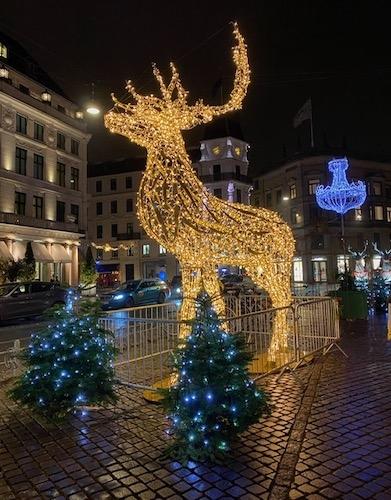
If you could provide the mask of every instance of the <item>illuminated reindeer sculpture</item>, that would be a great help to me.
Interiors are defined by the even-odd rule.
[[[386,251],[381,251],[378,247],[376,242],[373,242],[372,245],[375,252],[375,253],[381,257],[381,261],[382,275],[383,278],[387,284],[391,282],[391,249],[385,250]]]
[[[126,87],[134,103],[122,104],[113,95],[114,108],[105,115],[105,125],[112,131],[123,135],[147,150],[146,169],[138,192],[137,211],[140,222],[147,234],[163,246],[179,260],[182,270],[183,300],[180,319],[187,320],[195,317],[196,299],[202,288],[209,294],[219,315],[224,317],[225,307],[216,271],[218,265],[242,266],[257,285],[268,293],[274,307],[288,306],[291,302],[290,276],[292,259],[294,251],[294,240],[289,226],[273,211],[224,201],[209,193],[194,171],[181,132],[210,121],[215,117],[240,108],[247,91],[250,73],[245,42],[235,24],[234,33],[237,43],[233,50],[233,58],[236,68],[233,90],[227,103],[219,106],[210,106],[199,100],[192,105],[187,103],[188,93],[183,87],[176,69],[171,63],[172,77],[167,86],[158,69],[153,65],[153,72],[160,87],[161,97],[139,95],[129,81]],[[270,351],[275,352],[286,347],[287,324],[285,311],[278,311],[275,318],[273,339]],[[181,331],[182,336],[188,334],[189,326],[184,324]]]

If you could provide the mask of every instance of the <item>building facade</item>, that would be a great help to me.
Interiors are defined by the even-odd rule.
[[[69,100],[61,90],[18,43],[4,35],[0,34],[0,234],[0,258],[18,260],[24,257],[27,243],[31,241],[36,263],[36,278],[46,280],[54,278],[72,285],[78,284],[79,268],[79,247],[85,236],[87,220],[87,147],[89,136],[77,105]]]
[[[95,249],[100,286],[111,286],[126,280],[151,277],[159,277],[170,282],[174,276],[180,274],[180,267],[175,257],[167,252],[165,248],[149,238],[140,226],[136,213],[136,198],[145,165],[145,158],[136,158],[89,165],[88,176],[89,210],[88,215],[89,239]],[[202,140],[200,149],[189,151],[195,170],[206,186],[214,195],[232,202],[248,203],[251,184],[247,175],[248,169],[247,151],[248,145],[243,140],[232,137],[218,137]]]
[[[333,157],[326,155],[315,155],[289,161],[254,179],[254,189],[252,199],[254,205],[263,206],[279,212],[292,228],[296,241],[296,254],[293,265],[293,286],[332,284],[336,282],[337,272],[343,272],[346,264],[349,269],[354,271],[356,263],[354,257],[347,250],[350,246],[353,251],[362,252],[368,240],[367,251],[369,255],[366,265],[375,270],[380,264],[380,258],[373,249],[373,243],[382,251],[391,248],[391,164],[383,162],[348,158],[350,166],[347,172],[348,181],[361,180],[365,182],[367,187],[367,199],[360,209],[350,211],[344,216],[345,236],[345,253],[341,238],[341,220],[337,213],[323,210],[316,204],[315,193],[318,184],[327,185],[331,183],[331,175],[328,171],[328,161]]]

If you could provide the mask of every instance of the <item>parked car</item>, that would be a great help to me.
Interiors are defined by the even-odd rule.
[[[112,292],[101,295],[102,309],[105,310],[116,309],[126,307],[131,307],[149,304],[164,303],[169,296],[169,289],[167,284],[163,281],[159,279],[140,279],[126,282]]]
[[[254,293],[257,288],[249,277],[241,275],[235,274],[226,274],[221,277],[220,280],[223,286],[223,292],[226,294],[234,294],[236,295],[250,293]]]
[[[182,277],[179,275],[175,275],[172,280],[170,284],[170,289],[171,295],[170,293],[171,298],[173,298],[177,299],[182,298],[183,294],[182,283]]]
[[[58,283],[34,281],[35,282],[8,283],[0,286],[0,321],[26,317],[33,317],[41,314],[54,305],[63,305],[66,301],[66,294],[67,290]]]

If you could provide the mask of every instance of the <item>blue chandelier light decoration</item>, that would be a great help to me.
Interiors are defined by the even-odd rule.
[[[324,209],[334,211],[342,215],[351,209],[360,208],[366,198],[366,185],[361,181],[353,182],[349,183],[346,177],[346,172],[349,166],[347,157],[340,159],[335,159],[328,162],[328,168],[333,177],[331,185],[325,186],[319,185],[316,190],[316,199],[319,206]]]

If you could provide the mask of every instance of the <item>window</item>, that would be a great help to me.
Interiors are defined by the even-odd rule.
[[[290,199],[295,199],[297,197],[296,184],[291,184],[289,187],[289,193]]]
[[[387,184],[385,188],[385,195],[387,199],[391,199],[391,185],[389,184]]]
[[[57,184],[60,186],[65,187],[65,164],[60,162],[57,162]]]
[[[96,192],[102,192],[102,182],[103,181],[100,180],[96,181]]]
[[[117,212],[117,202],[118,201],[115,200],[111,201],[111,212],[112,214],[116,214]]]
[[[213,180],[216,181],[221,180],[221,165],[219,164],[215,164],[217,165],[213,165]]]
[[[130,257],[134,255],[133,251],[133,247],[129,247],[127,250],[127,256]]]
[[[33,207],[34,217],[38,219],[43,219],[43,197],[37,196],[33,196]]]
[[[16,146],[15,155],[15,172],[21,175],[26,175],[27,152],[27,150],[17,147]]]
[[[7,58],[8,53],[7,46],[0,42],[0,57],[5,58]]]
[[[142,247],[142,255],[145,256],[149,256],[150,254],[150,245],[148,244],[143,244]]]
[[[27,118],[21,115],[17,114],[16,117],[16,132],[23,134],[27,134]]]
[[[239,165],[237,165],[236,164],[235,169],[236,178],[239,179],[241,174],[241,170]]]
[[[384,213],[383,206],[374,206],[374,216],[375,220],[383,220],[384,218]]]
[[[280,189],[279,188],[276,192],[276,203],[277,205],[281,203],[282,199],[282,190]]]
[[[15,213],[19,215],[25,215],[26,203],[26,194],[24,193],[19,192],[15,192]]]
[[[337,255],[337,272],[340,274],[345,272],[345,270],[349,270],[349,256],[347,255]]]
[[[311,249],[315,250],[320,249],[324,249],[324,235],[322,234],[316,234],[311,236]]]
[[[29,88],[22,84],[19,84],[19,90],[23,93],[29,95],[30,93],[30,92]]]
[[[373,181],[372,184],[372,194],[377,196],[381,196],[382,192],[382,187],[381,182]]]
[[[240,203],[242,202],[242,194],[240,189],[237,189],[237,202]]]
[[[57,133],[57,148],[64,150],[65,150],[65,136],[62,134],[58,132]]]
[[[300,224],[301,220],[300,214],[296,208],[292,208],[291,211],[291,223],[292,225],[296,224]]]
[[[96,229],[97,229],[96,233],[97,235],[97,239],[102,239],[103,237],[103,226],[101,225],[97,225]]]
[[[159,245],[159,253],[160,255],[164,255],[167,254],[167,251],[165,247],[161,245]]]
[[[316,190],[316,189],[320,183],[320,180],[318,179],[310,179],[308,182],[308,193],[311,195],[315,194]]]
[[[102,202],[97,202],[96,205],[96,215],[102,215],[103,211],[103,206]]]
[[[113,192],[114,191],[117,189],[117,181],[115,178],[110,180],[110,188]]]
[[[327,282],[327,262],[324,260],[313,260],[312,263],[313,281],[318,283],[319,282]]]
[[[118,251],[119,250],[112,250],[111,255],[111,256],[113,259],[117,259],[119,254]]]
[[[132,200],[131,198],[126,200],[126,211],[128,212],[132,212],[133,210],[133,198]]]
[[[269,190],[269,192],[266,192],[265,197],[265,204],[266,208],[271,208],[272,204],[272,194]]]
[[[76,139],[71,139],[71,153],[74,155],[79,156],[79,141],[75,140]]]
[[[129,222],[131,223],[127,223],[127,235],[132,235],[133,233],[133,223]]]
[[[103,258],[103,249],[97,249],[96,252],[96,259],[98,260],[102,260]]]
[[[33,282],[31,285],[30,289],[31,293],[40,293],[49,291],[53,285],[49,283]]]
[[[79,205],[75,204],[71,204],[71,215],[72,215],[74,219],[74,223],[77,224],[79,223]]]
[[[360,208],[356,209],[355,210],[355,220],[360,221],[362,220],[362,209]]]
[[[57,106],[57,110],[64,114],[65,114],[66,111],[64,106],[63,106],[59,104]]]
[[[65,202],[59,201],[57,201],[56,210],[56,220],[59,222],[64,222],[65,220]]]
[[[126,177],[126,189],[131,189],[132,187],[132,177]]]
[[[70,183],[71,189],[75,190],[79,190],[79,169],[74,167],[71,167],[71,174]]]
[[[221,188],[217,188],[215,189],[214,190],[214,196],[218,198],[222,198],[222,190]]]
[[[324,214],[318,205],[317,205],[314,204],[309,206],[309,210],[310,222],[313,224],[315,224],[319,222]]]
[[[111,227],[111,236],[113,237],[117,237],[118,233],[118,228],[117,224],[112,224]]]
[[[303,265],[302,258],[300,257],[295,257],[293,260],[293,281],[296,282],[302,282],[304,281],[303,276]]]
[[[34,178],[38,179],[43,180],[44,159],[44,157],[43,156],[38,154],[34,154],[33,167],[33,174]]]
[[[386,218],[387,222],[391,222],[391,207],[386,207]]]
[[[379,255],[374,255],[372,258],[372,268],[373,270],[377,270],[380,266],[381,265],[381,261],[382,257]]]
[[[39,141],[43,142],[44,138],[44,126],[36,122],[34,122],[34,139]]]

